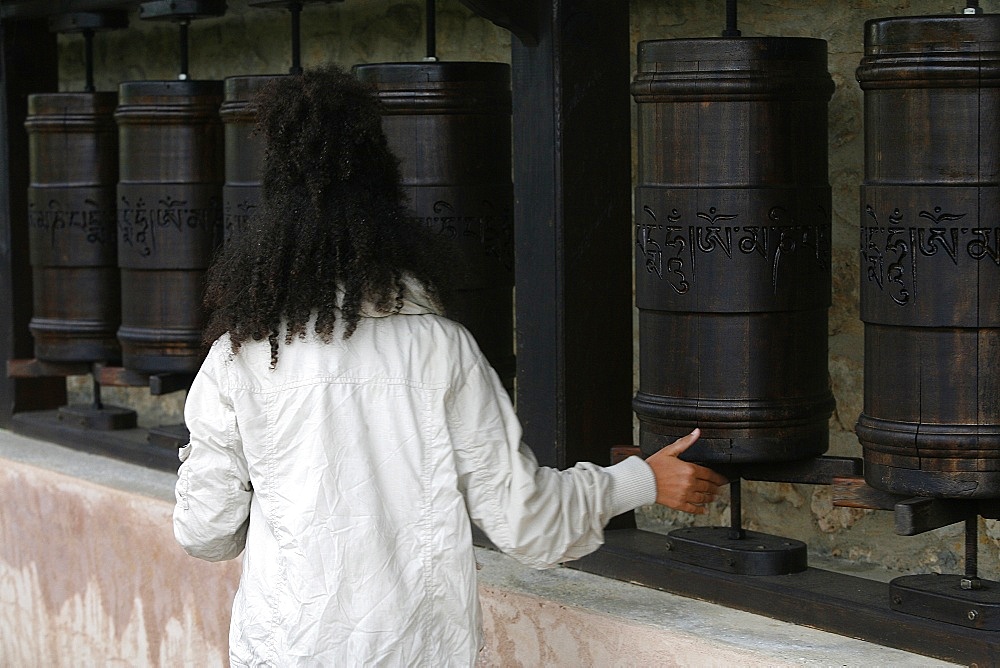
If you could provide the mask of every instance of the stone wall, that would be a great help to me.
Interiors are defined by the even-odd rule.
[[[830,103],[829,169],[833,195],[833,307],[830,313],[830,372],[838,407],[830,423],[831,455],[861,456],[853,425],[862,408],[863,333],[858,314],[858,190],[862,176],[862,95],[854,74],[862,54],[864,20],[888,16],[959,13],[965,3],[924,0],[817,0],[757,0],[740,3],[739,26],[744,36],[809,36],[828,40],[830,70],[837,88]],[[962,526],[956,525],[915,537],[895,536],[891,513],[833,507],[830,487],[771,483],[745,483],[744,522],[746,528],[803,539],[816,554],[884,565],[903,572],[932,571],[954,572],[962,568]],[[342,3],[307,4],[302,21],[303,65],[335,62],[347,67],[357,63],[421,59],[424,55],[423,2],[396,0],[348,0]],[[230,0],[227,17],[194,22],[190,32],[191,78],[220,78],[242,74],[286,72],[289,64],[289,21],[284,10],[248,8],[246,0]],[[114,89],[120,81],[175,77],[178,69],[177,29],[172,24],[139,22],[133,15],[129,30],[97,35],[95,72],[98,89]],[[718,36],[725,25],[724,3],[699,0],[632,0],[632,48],[639,40]],[[475,15],[456,0],[438,0],[438,56],[445,60],[509,61],[510,35]],[[145,424],[176,420],[183,400],[183,393],[151,401],[144,391],[108,392],[104,399],[138,407]],[[83,82],[82,41],[77,35],[60,37],[61,89],[80,90]],[[1000,577],[1000,524],[980,520],[980,574],[993,579]],[[657,532],[693,522],[692,518],[654,508],[639,513],[642,525]],[[723,498],[699,524],[728,522],[728,502]],[[1000,10],[989,0],[980,4],[988,11]]]

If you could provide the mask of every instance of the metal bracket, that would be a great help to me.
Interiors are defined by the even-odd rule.
[[[890,600],[892,609],[912,615],[981,630],[995,631],[1000,630],[1000,583],[976,578],[977,588],[965,588],[962,583],[968,579],[963,575],[933,574],[904,575],[890,581]]]
[[[807,567],[807,547],[805,543],[794,539],[743,530],[736,532],[726,527],[690,527],[671,531],[668,535],[667,541],[668,557],[679,562],[734,574],[759,576],[770,575],[782,575],[804,571]]]
[[[49,20],[49,28],[51,32],[60,33],[81,33],[123,29],[128,27],[128,13],[123,10],[109,10],[98,12],[73,12],[52,16]]]
[[[327,4],[336,2],[341,4],[345,0],[249,0],[248,5],[252,7],[267,8],[290,9],[297,5],[316,4],[320,2]]]
[[[152,0],[139,4],[139,18],[145,20],[165,20],[179,22],[203,18],[211,18],[223,16],[226,10],[226,4],[224,0]]]

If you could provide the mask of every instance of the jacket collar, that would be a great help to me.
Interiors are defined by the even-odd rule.
[[[443,309],[438,301],[434,296],[422,283],[410,276],[405,276],[403,280],[404,286],[402,298],[402,307],[398,310],[393,310],[386,312],[379,309],[373,304],[367,302],[361,305],[360,313],[362,317],[378,318],[396,314],[409,315],[421,315],[428,314],[443,315]],[[343,291],[338,288],[338,298],[342,298]]]

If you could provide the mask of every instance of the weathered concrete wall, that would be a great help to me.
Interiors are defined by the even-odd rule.
[[[31,440],[0,429],[0,565],[0,665],[5,668],[154,667],[220,668],[228,665],[227,639],[232,599],[239,578],[240,560],[212,564],[187,557],[175,543],[171,529],[172,491],[176,476]],[[951,665],[924,657],[568,569],[531,570],[498,553],[481,550],[477,553],[486,643],[478,666],[542,666],[574,668],[581,666],[781,666],[823,665],[923,667]]]
[[[228,612],[239,576],[239,562],[212,564],[188,558],[172,538],[171,525],[172,504],[100,485],[42,468],[0,459],[0,538],[0,664],[14,668],[37,666],[227,666]]]
[[[810,36],[828,40],[830,70],[837,87],[830,104],[829,169],[833,195],[834,296],[830,319],[830,371],[838,408],[830,423],[831,455],[861,456],[861,449],[853,430],[862,406],[863,335],[858,313],[858,190],[862,176],[862,95],[854,74],[862,54],[862,28],[866,19],[896,15],[921,15],[959,12],[965,3],[928,0],[817,0],[757,0],[740,3],[740,28],[745,36]],[[891,513],[833,508],[830,487],[746,482],[744,517],[747,528],[806,540],[814,553],[883,564],[903,572],[934,570],[953,572],[962,567],[962,527],[957,525],[916,537],[895,536]],[[308,5],[303,13],[303,62],[306,67],[331,61],[348,67],[356,63],[419,59],[424,56],[423,3],[416,0],[348,0],[342,3]],[[241,74],[286,72],[289,64],[289,21],[285,10],[248,8],[246,0],[230,0],[227,17],[194,22],[190,32],[192,78],[221,78]],[[121,80],[176,77],[177,70],[177,28],[170,24],[140,22],[134,18],[129,30],[97,35],[95,68],[98,88],[113,90]],[[639,40],[716,36],[724,27],[724,3],[699,0],[632,0],[632,48]],[[439,0],[438,53],[442,59],[509,61],[510,36],[504,31],[475,16],[456,0]],[[138,407],[143,425],[178,421],[184,393],[152,400],[142,389],[125,392],[108,389],[104,400]],[[79,90],[83,82],[82,41],[78,36],[60,37],[61,89]],[[981,520],[980,573],[992,579],[1000,578],[1000,523]],[[645,528],[664,531],[693,520],[652,508],[639,516]],[[728,504],[723,498],[699,524],[728,522]],[[981,3],[989,12],[1000,10],[994,0]]]

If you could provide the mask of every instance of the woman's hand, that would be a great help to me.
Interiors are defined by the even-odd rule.
[[[656,479],[657,495],[656,502],[680,511],[696,514],[703,514],[707,512],[706,506],[715,499],[720,486],[728,484],[727,479],[709,468],[680,460],[678,456],[700,438],[700,430],[696,429],[688,435],[677,440],[646,459],[653,471]]]

